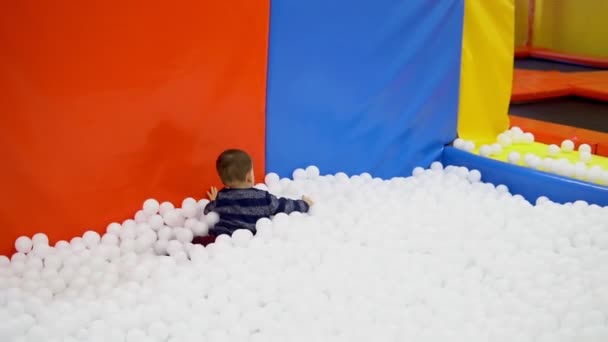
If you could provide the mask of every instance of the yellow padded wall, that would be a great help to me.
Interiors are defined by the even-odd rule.
[[[608,57],[608,0],[567,0],[563,1],[551,0],[536,0],[533,46],[548,48],[562,52],[595,56],[600,57]]]
[[[495,141],[496,135],[509,127],[508,112],[512,83],[514,44],[514,0],[466,0],[465,7],[460,92],[458,127],[458,133],[460,137],[480,143],[485,143]]]
[[[515,0],[515,46],[525,46],[527,42],[528,30],[528,18],[529,0]]]

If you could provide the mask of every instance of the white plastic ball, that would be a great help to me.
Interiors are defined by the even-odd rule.
[[[597,165],[590,167],[587,174],[588,178],[590,181],[595,182],[601,179],[602,169],[600,166]]]
[[[208,259],[207,251],[205,249],[202,245],[197,244],[192,246],[192,247],[188,252],[189,258],[194,262],[200,262],[204,261]]]
[[[580,179],[586,179],[587,177],[587,173],[588,171],[586,165],[583,163],[580,162],[574,165],[574,177]]]
[[[464,145],[464,150],[468,152],[473,152],[475,149],[475,143],[472,141],[466,141]]]
[[[313,180],[317,179],[320,175],[320,171],[318,167],[314,165],[313,165],[306,167],[306,176],[308,179]]]
[[[125,254],[129,253],[134,252],[136,247],[135,244],[135,240],[133,239],[128,239],[126,240],[121,240],[120,246],[121,254]]]
[[[184,228],[176,228],[174,231],[176,239],[180,242],[183,243],[190,242],[192,241],[194,236],[192,231],[188,229]]]
[[[57,270],[61,267],[62,263],[62,259],[59,256],[55,255],[49,255],[44,258],[44,267],[48,269]]]
[[[151,238],[144,236],[142,236],[137,238],[134,242],[134,251],[137,253],[143,253],[153,248],[154,244],[157,240],[155,238]]]
[[[30,256],[26,262],[26,267],[30,269],[41,270],[43,267],[43,263],[41,258],[37,257],[32,257]]]
[[[537,204],[535,205],[541,205],[549,202],[549,199],[545,196],[541,196],[539,197],[538,197],[535,203]]]
[[[443,170],[443,165],[441,162],[437,161],[434,161],[436,162],[432,162],[430,168],[432,170],[439,171]]]
[[[479,150],[479,154],[484,157],[489,157],[492,151],[492,150],[491,146],[487,145],[482,145]]]
[[[522,129],[521,128],[517,126],[514,126],[510,128],[510,131],[514,133],[519,133],[523,134],[524,133]]]
[[[582,162],[587,163],[591,162],[591,161],[593,157],[591,153],[592,152],[582,151],[580,152],[579,153],[579,158]]]
[[[547,157],[542,160],[541,167],[548,172],[552,172],[554,169],[554,163],[555,163],[553,159]]]
[[[165,213],[163,217],[166,225],[170,226],[171,227],[176,227],[182,224],[182,219],[179,213],[179,211],[175,210],[170,210],[166,212]]]
[[[162,216],[163,216],[163,218],[166,213],[175,209],[174,205],[170,202],[167,202],[167,201],[160,204],[158,213]]]
[[[135,230],[136,236],[140,236],[145,234],[154,233],[154,232],[147,223],[139,223],[135,228]]]
[[[25,263],[27,260],[27,255],[23,253],[19,252],[15,253],[11,256],[11,263]]]
[[[533,133],[529,132],[527,132],[523,134],[523,142],[527,144],[531,144],[535,141],[535,137],[534,137]]]
[[[35,243],[30,254],[32,254],[41,258],[45,257],[51,252],[51,248],[48,244],[44,243]]]
[[[537,156],[536,155],[532,155],[529,159],[528,164],[531,168],[538,169],[541,167],[542,160]]]
[[[183,250],[181,250],[169,255],[178,263],[182,263],[188,261],[188,257],[187,253]]]
[[[294,180],[302,180],[306,179],[306,171],[303,169],[299,168],[295,170],[294,170],[292,174],[293,181]]]
[[[204,222],[210,227],[212,227],[219,222],[220,219],[219,214],[218,214],[215,212],[211,212],[204,216]]]
[[[515,164],[519,162],[520,158],[520,154],[517,152],[513,151],[508,154],[508,158],[507,158],[509,163]]]
[[[482,176],[480,171],[478,170],[473,169],[468,173],[467,178],[471,183],[476,183],[480,182]]]
[[[191,197],[187,197],[182,200],[181,206],[182,210],[185,206],[196,205],[198,203],[195,199]]]
[[[265,183],[269,186],[274,185],[279,183],[280,179],[279,175],[275,173],[268,173],[265,177]]]
[[[532,153],[527,153],[524,157],[524,163],[532,168],[536,168],[540,166],[541,161],[539,157]]]
[[[0,268],[5,268],[9,266],[10,264],[10,260],[7,256],[3,255],[0,255]]]
[[[119,236],[122,241],[127,240],[132,240],[136,238],[136,226],[126,225],[119,231]]]
[[[172,255],[178,252],[179,251],[183,251],[183,245],[180,241],[176,240],[172,240],[168,242],[167,247],[166,249],[168,254]]]
[[[599,181],[603,184],[604,184],[608,185],[608,170],[602,172]]]
[[[167,226],[163,226],[157,233],[159,241],[160,240],[167,240],[167,241],[172,239],[174,235],[173,229]]]
[[[193,229],[195,225],[199,222],[196,218],[190,218],[186,220],[184,224],[184,228],[191,230]]]
[[[348,175],[346,173],[342,172],[339,172],[335,174],[335,179],[342,182],[347,182],[349,179]]]
[[[514,144],[518,144],[524,142],[524,133],[522,132],[512,132],[511,137]]]
[[[155,199],[150,198],[144,201],[142,208],[145,215],[150,216],[157,214],[160,208],[160,203]]]
[[[163,225],[164,224],[164,220],[162,216],[158,214],[154,214],[148,218],[147,222],[152,230],[156,231],[160,229]]]
[[[66,287],[66,282],[63,278],[58,276],[51,279],[48,284],[49,285],[49,289],[55,294],[61,293]]]
[[[565,140],[561,143],[561,150],[565,152],[572,152],[574,149],[574,142],[571,140],[567,140],[569,139]]]
[[[37,233],[32,237],[32,241],[33,245],[34,245],[41,243],[49,245],[49,240],[47,235],[43,233]]]
[[[497,136],[497,140],[500,145],[504,147],[508,147],[508,146],[512,145],[513,142],[511,137],[504,133],[502,133]]]
[[[71,247],[70,243],[64,240],[59,240],[55,245],[55,249],[58,251],[65,250],[69,250]]]
[[[117,245],[119,241],[119,239],[117,235],[109,233],[105,233],[101,239],[101,244],[106,245]]]
[[[496,191],[501,194],[505,194],[509,192],[509,190],[507,186],[503,184],[500,184],[496,186]]]
[[[460,138],[458,138],[454,140],[453,143],[454,148],[462,150],[464,150],[465,144],[465,140]]]
[[[491,145],[492,151],[491,150],[490,155],[496,156],[502,153],[502,145],[500,144],[493,144]]]
[[[199,207],[198,209],[198,204],[195,199],[191,198],[186,198],[182,203],[182,215],[186,218],[194,218],[198,213]]]
[[[415,177],[417,177],[423,174],[424,172],[424,168],[420,167],[415,167],[413,170],[412,175]]]
[[[253,237],[253,233],[250,230],[246,229],[237,229],[232,235],[232,239],[235,246],[240,247],[246,247],[249,243]]]
[[[560,147],[559,146],[555,144],[552,144],[547,147],[547,154],[550,156],[556,156],[558,155],[560,151]]]
[[[154,252],[158,255],[164,255],[168,253],[167,249],[169,241],[167,240],[159,240],[155,242],[153,248],[154,248]]]
[[[572,163],[568,163],[564,165],[564,170],[563,168],[564,174],[564,175],[570,177],[574,176],[576,170],[575,169],[575,165],[571,164]]]
[[[98,245],[101,239],[100,234],[94,231],[87,231],[83,236],[83,242],[86,247],[90,249]]]
[[[134,217],[134,219],[136,223],[142,223],[147,221],[148,219],[148,215],[142,210],[138,210],[140,211],[137,211]]]
[[[27,253],[31,251],[33,247],[33,243],[31,239],[29,237],[25,236],[20,236],[22,237],[17,238],[15,242],[15,248],[18,252],[23,253]]]
[[[106,233],[108,233],[113,234],[118,236],[122,227],[119,223],[114,222],[114,223],[109,224],[106,229]]]
[[[197,222],[193,228],[192,229],[194,236],[204,236],[208,235],[209,227],[206,222]]]
[[[591,153],[592,151],[592,149],[590,145],[588,144],[581,144],[580,146],[579,144],[578,151],[580,152]]]

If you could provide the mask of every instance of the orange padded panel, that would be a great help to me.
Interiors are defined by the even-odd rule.
[[[58,0],[45,2],[5,1],[0,12],[0,143],[2,150],[0,213],[0,254],[11,253],[15,237],[43,231],[49,233],[52,242],[81,234],[87,229],[104,230],[108,222],[130,218],[147,197],[180,202],[186,196],[203,197],[208,186],[219,183],[215,173],[215,159],[223,149],[231,147],[246,148],[254,158],[258,177],[264,177],[265,95],[269,1],[262,0],[150,2],[136,1],[76,1]]]
[[[566,78],[562,77],[562,73],[555,71],[539,71],[533,70],[515,69],[513,77],[513,87],[511,99],[514,102],[536,100],[555,97],[566,96],[571,93],[571,88]]]

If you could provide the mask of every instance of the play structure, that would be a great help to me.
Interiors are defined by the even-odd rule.
[[[497,135],[509,128],[508,104],[511,98],[514,48],[514,4],[513,0],[374,3],[343,8],[347,3],[272,1],[249,1],[241,0],[228,3],[188,1],[172,5],[146,4],[145,9],[123,5],[73,3],[31,5],[15,1],[2,11],[1,39],[3,48],[0,87],[2,91],[0,137],[4,149],[1,182],[0,226],[4,229],[0,252],[11,254],[15,237],[46,231],[53,241],[78,235],[88,229],[102,231],[109,222],[124,220],[148,197],[177,202],[188,195],[202,197],[209,185],[220,185],[214,170],[215,158],[225,147],[245,148],[254,158],[258,181],[269,171],[288,177],[294,168],[314,164],[327,173],[342,171],[352,174],[367,172],[382,178],[409,175],[415,166],[427,167],[435,160],[482,170],[485,181],[504,184],[532,202],[542,194],[563,202],[579,200],[608,205],[607,185],[594,184],[502,162],[457,150],[449,145],[459,136],[480,145],[495,141]],[[527,100],[559,96],[576,95],[607,101],[608,75],[605,71],[557,72],[515,70],[515,95]],[[606,68],[602,58],[588,64],[553,52],[528,48],[521,54]],[[607,151],[598,141],[591,141],[595,152]]]
[[[516,33],[515,66],[510,110],[512,123],[534,133],[539,141],[551,144],[567,139],[591,145],[595,154],[608,157],[608,51],[604,44],[597,44],[607,35],[605,25],[601,25],[602,15],[608,8],[606,3],[593,1],[582,1],[574,3],[543,1],[522,1],[516,1]],[[580,36],[584,31],[584,38]]]

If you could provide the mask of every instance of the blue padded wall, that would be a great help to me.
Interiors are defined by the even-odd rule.
[[[539,196],[545,196],[557,203],[573,202],[577,200],[583,200],[591,204],[596,204],[602,206],[608,206],[608,187],[581,181],[511,164],[480,156],[447,146],[442,156],[442,162],[446,165],[464,166],[470,169],[476,169],[482,172],[482,181],[497,184],[503,184],[507,186],[511,193],[521,195],[533,204]]]
[[[426,0],[387,0],[365,1],[339,0],[271,0],[267,104],[267,171],[289,176],[294,168],[315,164],[325,173],[344,171],[351,174],[366,172],[383,177],[409,174],[414,166],[426,166],[439,159],[443,146],[453,140],[456,134],[463,14],[463,0],[430,1]]]

